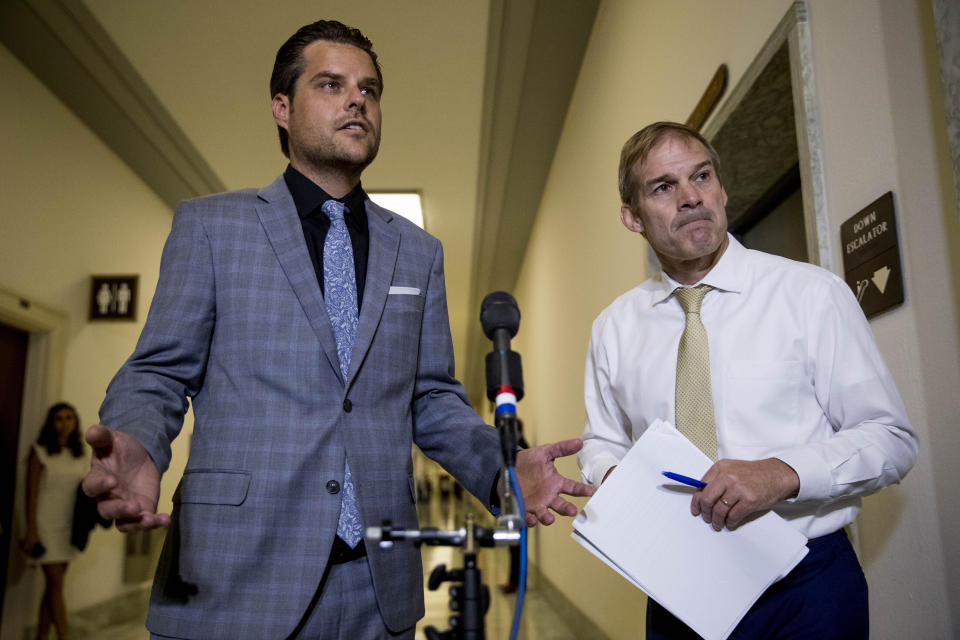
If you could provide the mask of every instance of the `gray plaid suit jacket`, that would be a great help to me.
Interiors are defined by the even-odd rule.
[[[184,638],[283,638],[292,631],[304,613],[322,577],[337,526],[341,494],[327,491],[332,480],[342,485],[345,457],[349,459],[363,521],[370,526],[389,518],[397,527],[416,527],[411,449],[414,442],[486,504],[500,463],[496,433],[473,412],[454,374],[440,242],[406,220],[368,201],[369,260],[356,343],[347,380],[341,378],[334,337],[291,195],[281,176],[268,187],[193,199],[178,206],[162,258],[158,285],[138,346],[110,384],[100,412],[101,423],[130,434],[146,447],[161,473],[169,466],[171,441],[177,436],[191,397],[195,419],[189,459],[174,498],[172,518],[154,584],[147,626],[153,633]],[[420,550],[403,544],[384,551],[371,544],[368,550],[375,591],[386,625],[394,631],[410,627],[424,614]]]

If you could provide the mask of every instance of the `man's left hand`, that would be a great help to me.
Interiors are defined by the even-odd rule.
[[[594,492],[593,487],[577,482],[560,474],[553,463],[555,459],[577,453],[582,447],[582,439],[571,439],[564,441],[542,445],[518,452],[515,470],[522,490],[525,509],[526,524],[531,527],[536,525],[538,521],[548,526],[556,520],[550,509],[559,514],[572,517],[576,515],[578,511],[575,505],[562,498],[560,494],[575,496],[591,496]]]
[[[723,459],[716,462],[701,479],[708,484],[706,488],[694,494],[691,504],[691,513],[695,516],[699,515],[719,532],[725,525],[731,531],[741,524],[752,514],[768,510],[780,501],[797,495],[800,484],[799,477],[792,467],[776,458],[769,458],[764,460],[750,461]]]

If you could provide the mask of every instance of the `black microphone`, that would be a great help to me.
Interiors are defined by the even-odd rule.
[[[487,398],[494,402],[501,386],[506,385],[511,387],[518,401],[524,397],[521,356],[510,349],[510,339],[516,335],[520,321],[520,312],[516,301],[511,294],[501,291],[496,291],[487,295],[481,304],[480,319],[484,334],[494,342],[494,351],[486,355]]]
[[[516,425],[516,402],[523,396],[522,369],[520,355],[510,349],[510,339],[519,331],[520,313],[515,298],[507,292],[495,291],[486,296],[481,305],[480,319],[485,335],[494,342],[494,350],[486,355],[487,397],[496,403],[495,424],[500,433],[501,450],[505,466],[510,467],[515,465],[517,444]]]

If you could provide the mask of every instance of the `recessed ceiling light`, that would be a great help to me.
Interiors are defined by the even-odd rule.
[[[398,214],[417,224],[421,228],[423,228],[423,218],[421,200],[419,193],[413,192],[368,192],[369,197],[373,202]]]

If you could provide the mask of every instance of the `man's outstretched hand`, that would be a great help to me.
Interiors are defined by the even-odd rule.
[[[98,424],[90,427],[86,433],[86,439],[93,449],[90,472],[83,479],[82,488],[87,495],[98,499],[98,511],[103,518],[115,520],[118,530],[128,532],[165,526],[169,524],[169,514],[156,514],[160,488],[160,473],[145,448],[132,437],[124,433],[112,430]]]
[[[538,521],[548,526],[556,520],[550,510],[565,516],[575,516],[578,510],[575,505],[562,498],[560,494],[575,496],[592,496],[595,489],[588,485],[577,482],[560,474],[553,463],[555,459],[577,453],[582,447],[582,442],[579,438],[542,445],[518,452],[515,469],[522,491],[526,514],[525,514],[527,526],[535,526]]]

